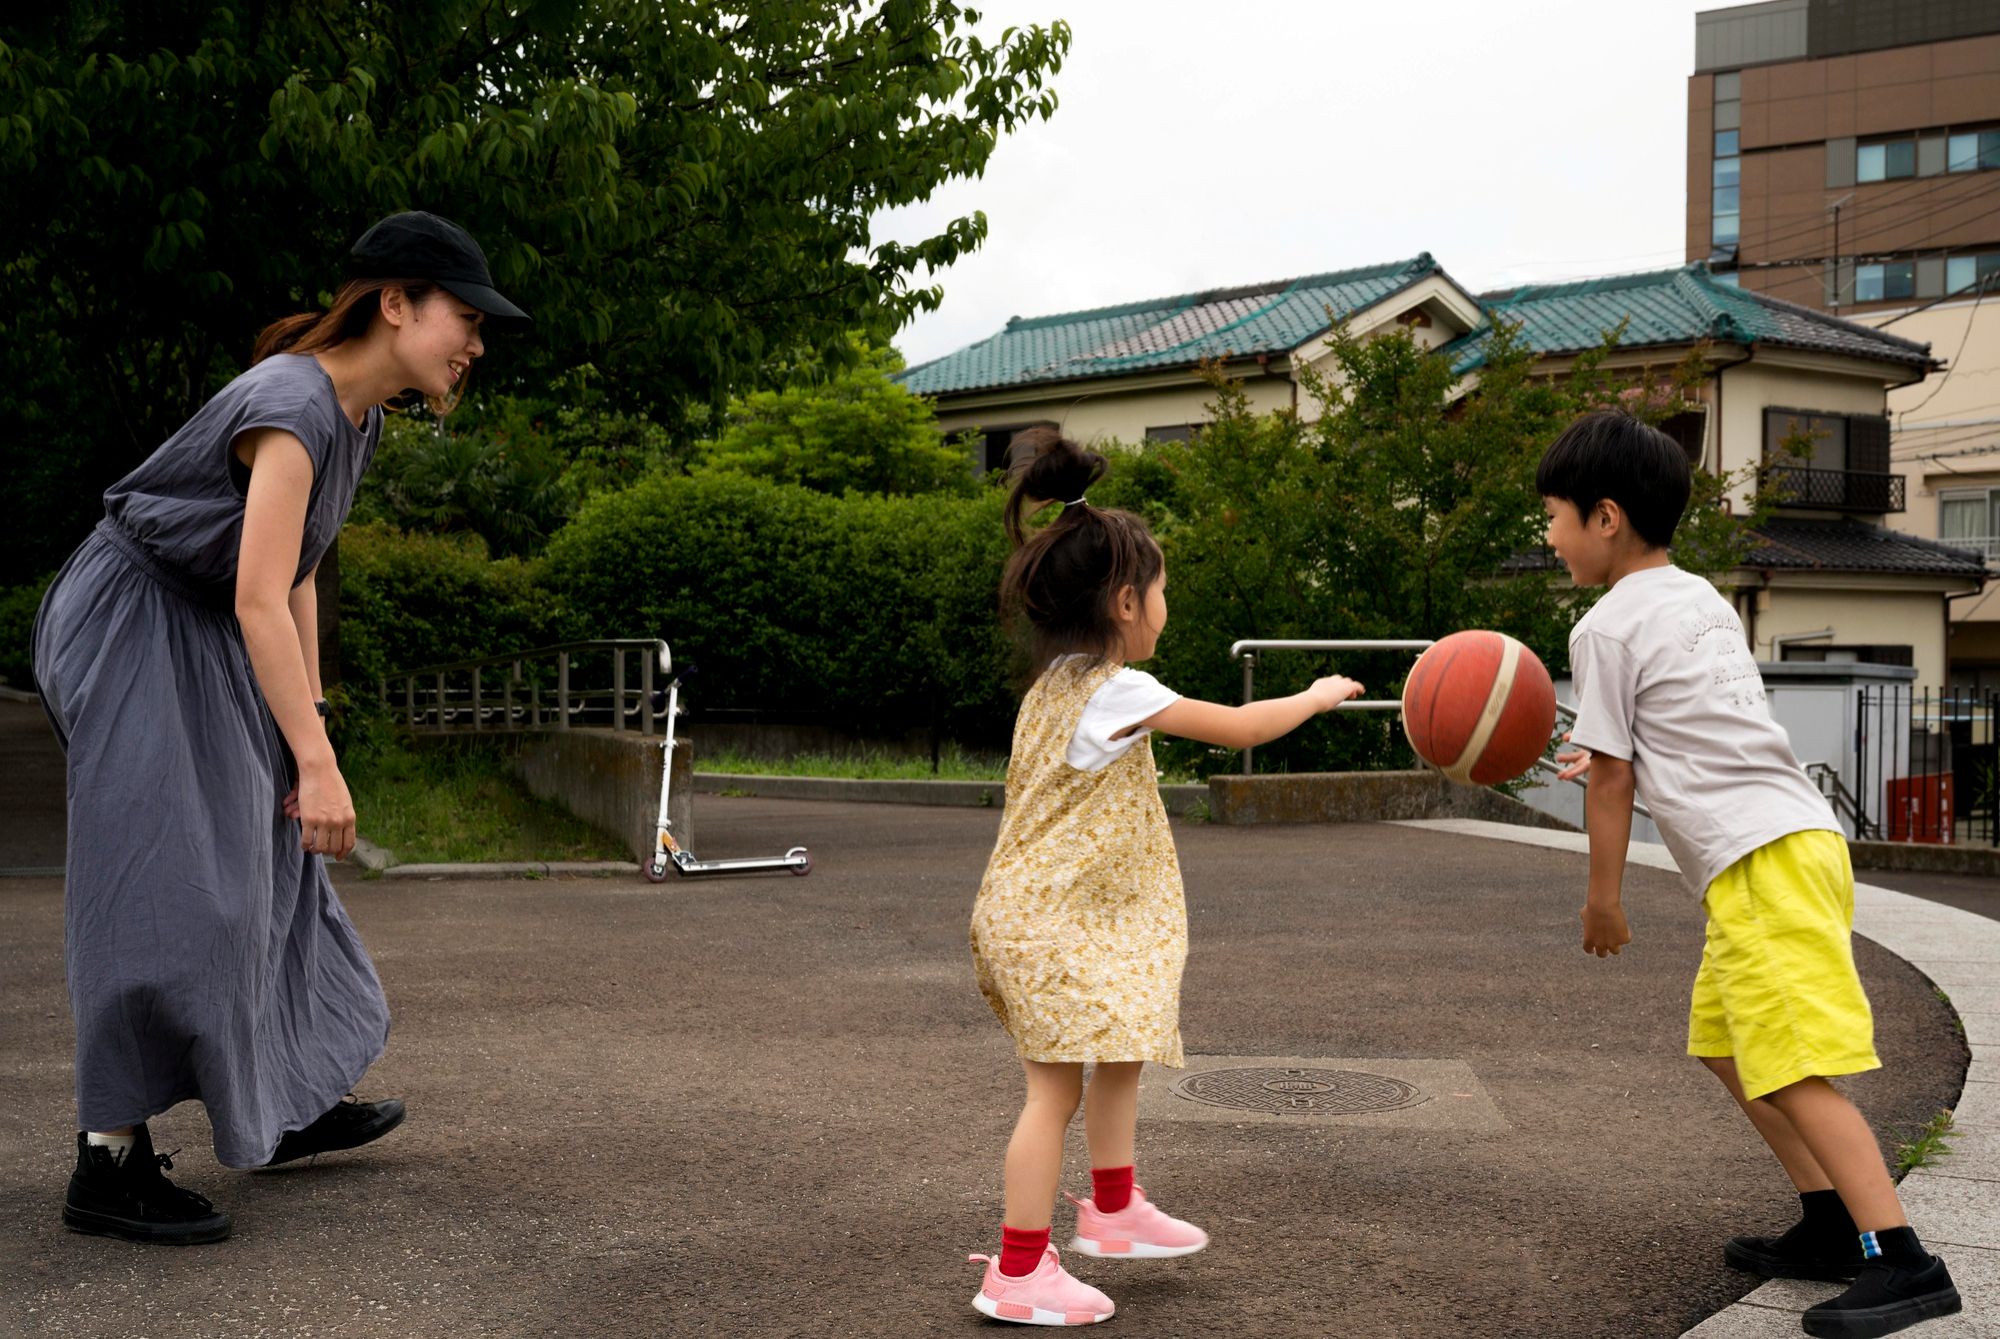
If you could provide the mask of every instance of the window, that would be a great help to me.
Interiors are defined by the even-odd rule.
[[[1981,130],[1952,133],[1947,139],[1946,168],[1948,172],[1964,172],[2000,168],[2000,127]]]
[[[976,430],[981,443],[980,462],[983,473],[1008,469],[1012,466],[1011,451],[1014,436],[1031,428],[1056,426],[1054,422],[1020,423]]]
[[[1729,245],[1739,242],[1740,214],[1736,212],[1716,214],[1713,220],[1712,233],[1712,243],[1716,245]]]
[[[1725,159],[1717,159],[1713,166],[1713,184],[1719,188],[1727,186],[1733,188],[1739,184],[1740,176],[1740,158],[1733,157]]]
[[[1680,445],[1692,465],[1699,465],[1704,458],[1706,417],[1705,408],[1698,406],[1683,410],[1668,417],[1658,425],[1660,431]],[[1737,276],[1731,275],[1727,279],[1733,280]]]
[[[1959,489],[1941,491],[1939,495],[1939,538],[1941,542],[1976,553],[1991,566],[2000,558],[2000,489]]]
[[[1901,139],[1882,143],[1861,145],[1857,152],[1857,181],[1863,183],[1912,177],[1916,175],[1916,143],[1914,139]]]
[[[1739,132],[1735,130],[1726,130],[1715,133],[1714,157],[1719,158],[1738,156],[1739,151]]]
[[[1180,424],[1176,425],[1146,427],[1144,434],[1145,440],[1160,442],[1185,442],[1194,440],[1205,424]]]
[[[1736,272],[1732,271],[1724,273],[1713,274],[1711,278],[1715,283],[1732,288],[1740,288],[1740,275]]]
[[[1891,472],[1889,419],[1884,415],[1845,415],[1779,408],[1766,408],[1762,484],[1777,506],[1866,513],[1904,512],[1906,489],[1904,477]]]
[[[1863,302],[1910,298],[1915,294],[1915,263],[1910,261],[1857,265],[1855,269],[1854,301]]]
[[[1847,451],[1848,420],[1845,416],[1816,414],[1806,411],[1767,409],[1765,413],[1765,459],[1775,464],[1844,471],[1848,468]],[[1810,448],[1805,447],[1805,439],[1810,439]]]
[[[2000,272],[2000,251],[1980,254],[1948,257],[1945,263],[1945,293],[1952,294],[1967,291],[1984,282],[1989,288],[2000,284],[1991,277]]]
[[[1740,239],[1740,73],[1730,72],[1715,76],[1714,88],[1713,185],[1711,243],[1714,248],[1734,247]]]
[[[1716,102],[1737,101],[1740,97],[1740,72],[1727,72],[1714,75],[1714,98]]]
[[[1740,188],[1734,185],[1716,187],[1714,191],[1714,211],[1718,214],[1739,212],[1740,202]]]

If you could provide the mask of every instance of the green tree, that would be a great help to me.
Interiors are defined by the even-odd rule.
[[[381,213],[418,206],[454,216],[483,241],[499,284],[537,315],[534,329],[496,340],[483,380],[527,385],[588,361],[624,406],[647,409],[670,429],[750,383],[775,350],[805,348],[842,359],[853,328],[884,338],[941,294],[922,282],[983,240],[984,215],[958,217],[914,243],[876,242],[869,227],[878,210],[927,198],[943,182],[981,172],[1003,133],[1055,110],[1048,78],[1060,68],[1070,35],[1062,22],[977,37],[978,14],[952,0],[785,0],[781,4],[690,0],[450,0],[406,5],[347,0],[242,3],[51,0],[0,17],[0,167],[10,186],[0,210],[0,462],[25,523],[0,538],[0,567],[25,576],[56,561],[86,526],[101,487],[153,448],[241,364],[261,324],[320,301],[347,242]]]
[[[854,364],[774,390],[760,390],[731,400],[720,433],[695,447],[695,472],[738,473],[827,492],[885,495],[949,492],[968,494],[976,490],[968,449],[941,436],[930,404],[891,379],[904,363],[891,348],[871,348],[858,338],[854,342]]]

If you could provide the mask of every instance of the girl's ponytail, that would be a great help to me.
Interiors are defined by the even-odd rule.
[[[1085,449],[1053,429],[1033,429],[1015,437],[1017,477],[1009,497],[1004,523],[1014,548],[1001,585],[1002,608],[1009,621],[1028,633],[1033,672],[1037,674],[1058,656],[1077,653],[1106,659],[1118,653],[1122,635],[1113,611],[1119,592],[1130,585],[1142,596],[1163,572],[1162,552],[1143,519],[1131,512],[1088,504],[1084,494],[1106,474],[1109,462],[1101,452]],[[1031,534],[1026,521],[1051,503],[1064,503],[1062,514]]]
[[[1063,520],[1085,509],[1074,505],[1083,499],[1088,488],[1104,476],[1109,464],[1100,452],[1084,449],[1054,429],[1045,427],[1026,430],[1015,437],[1010,447],[1016,458],[1016,477],[1006,513],[1007,533],[1017,549],[1027,542],[1026,519],[1055,501],[1066,504]]]

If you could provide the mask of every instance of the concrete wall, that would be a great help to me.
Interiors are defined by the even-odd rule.
[[[535,796],[560,804],[581,819],[621,838],[639,862],[649,861],[654,847],[662,771],[660,738],[602,729],[572,729],[517,735],[518,749],[514,756],[514,770]],[[682,736],[675,751],[671,814],[675,838],[684,848],[692,845],[692,749],[689,738]]]
[[[1878,577],[1883,589],[1868,589],[1871,578],[1860,576],[1811,578],[1774,575],[1773,586],[1742,598],[1757,600],[1752,656],[1760,661],[1781,661],[1779,637],[1833,629],[1834,636],[1804,645],[1910,645],[1919,686],[1942,686],[1947,680],[1947,643],[1944,600],[1940,592],[1896,589]]]
[[[1386,821],[1446,817],[1483,819],[1539,827],[1574,830],[1572,826],[1490,789],[1454,785],[1429,770],[1397,772],[1242,775],[1216,775],[1208,780],[1212,818],[1226,825]]]
[[[1084,444],[1113,440],[1132,444],[1144,440],[1146,428],[1207,423],[1214,392],[1190,373],[1182,381],[1133,389],[1123,388],[1112,378],[1099,383],[1073,383],[1050,389],[1049,393],[997,403],[956,404],[947,399],[938,404],[938,423],[946,433],[1020,423],[1049,422],[1059,425],[1066,435]],[[1274,374],[1248,378],[1245,389],[1253,413],[1292,408],[1294,386],[1288,375]]]

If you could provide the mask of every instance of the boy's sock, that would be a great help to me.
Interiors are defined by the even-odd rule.
[[[1120,1168],[1092,1168],[1093,1202],[1100,1213],[1116,1213],[1126,1208],[1131,1200],[1134,1183],[1134,1166],[1128,1165]]]
[[[1879,1259],[1887,1264],[1908,1267],[1922,1264],[1930,1258],[1913,1229],[1907,1226],[1862,1232],[1859,1236],[1864,1258],[1871,1261]]]
[[[1799,1193],[1802,1218],[1779,1239],[1786,1244],[1827,1243],[1845,1247],[1847,1239],[1859,1232],[1836,1189]]]
[[[1017,1279],[1032,1274],[1039,1267],[1049,1244],[1050,1229],[1021,1229],[1002,1225],[1003,1246],[999,1264],[1000,1273]]]

